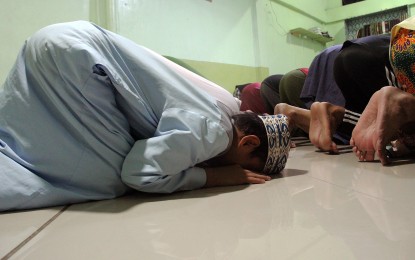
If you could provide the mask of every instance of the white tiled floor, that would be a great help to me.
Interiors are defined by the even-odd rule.
[[[256,185],[207,189],[162,196],[136,194],[113,200],[73,205],[68,208],[56,208],[0,215],[0,258],[9,255],[11,259],[268,259],[415,259],[415,163],[402,161],[385,168],[378,163],[359,163],[352,153],[333,155],[316,151],[314,147],[306,144],[293,149],[282,178],[277,178],[263,185]]]

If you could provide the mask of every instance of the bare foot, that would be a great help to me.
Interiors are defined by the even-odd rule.
[[[385,152],[386,145],[397,138],[399,130],[404,130],[404,126],[414,120],[414,116],[415,102],[415,98],[410,94],[404,92],[394,87],[385,87],[374,93],[354,129],[350,143],[353,147],[353,150],[360,161],[373,161],[375,158],[375,154],[377,154],[382,164],[387,164],[388,162]]]
[[[341,122],[343,118],[345,111],[343,107],[338,106],[325,102],[314,102],[310,109],[311,113],[310,120],[310,127],[309,136],[310,140],[315,146],[324,151],[338,152],[337,145],[332,141],[332,137],[338,126]]]
[[[309,110],[304,109],[286,104],[287,103],[280,103],[275,106],[274,110],[274,114],[283,114],[287,116],[289,121],[290,132],[293,132],[296,128],[300,128],[302,130],[307,133],[309,132],[310,112]]]

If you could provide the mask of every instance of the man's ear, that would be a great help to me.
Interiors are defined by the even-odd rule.
[[[247,149],[250,151],[254,150],[255,149],[259,146],[261,142],[258,136],[254,135],[246,135],[241,138],[238,145],[241,149]]]

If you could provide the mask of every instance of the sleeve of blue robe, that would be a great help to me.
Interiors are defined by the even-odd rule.
[[[179,190],[188,190],[202,187],[206,181],[206,175],[204,170],[194,165],[214,156],[225,150],[229,142],[228,136],[224,130],[220,131],[221,126],[205,117],[189,111],[181,109],[171,109],[164,112],[158,126],[156,136],[145,140],[138,140],[134,145],[124,161],[122,172],[122,179],[124,183],[138,190],[146,192],[151,192],[168,193]]]

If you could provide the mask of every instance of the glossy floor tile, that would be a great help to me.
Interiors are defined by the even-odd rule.
[[[44,209],[15,213],[8,213],[0,214],[0,257],[1,259],[16,251],[27,242],[30,241],[31,237],[41,232],[46,227],[48,223],[54,220],[61,212],[62,206],[49,209]]]
[[[282,176],[261,185],[215,188],[165,195],[135,194],[112,200],[73,205],[66,209],[18,250],[11,255],[10,259],[303,259],[415,259],[415,204],[411,202],[415,197],[415,162],[400,161],[387,168],[378,163],[358,163],[354,155],[346,150],[340,156],[319,152],[307,143],[291,150],[289,160]],[[0,215],[0,241],[2,254],[14,246],[18,240],[22,240],[41,223],[54,215],[56,211],[48,210]],[[5,242],[13,245],[2,249]]]

